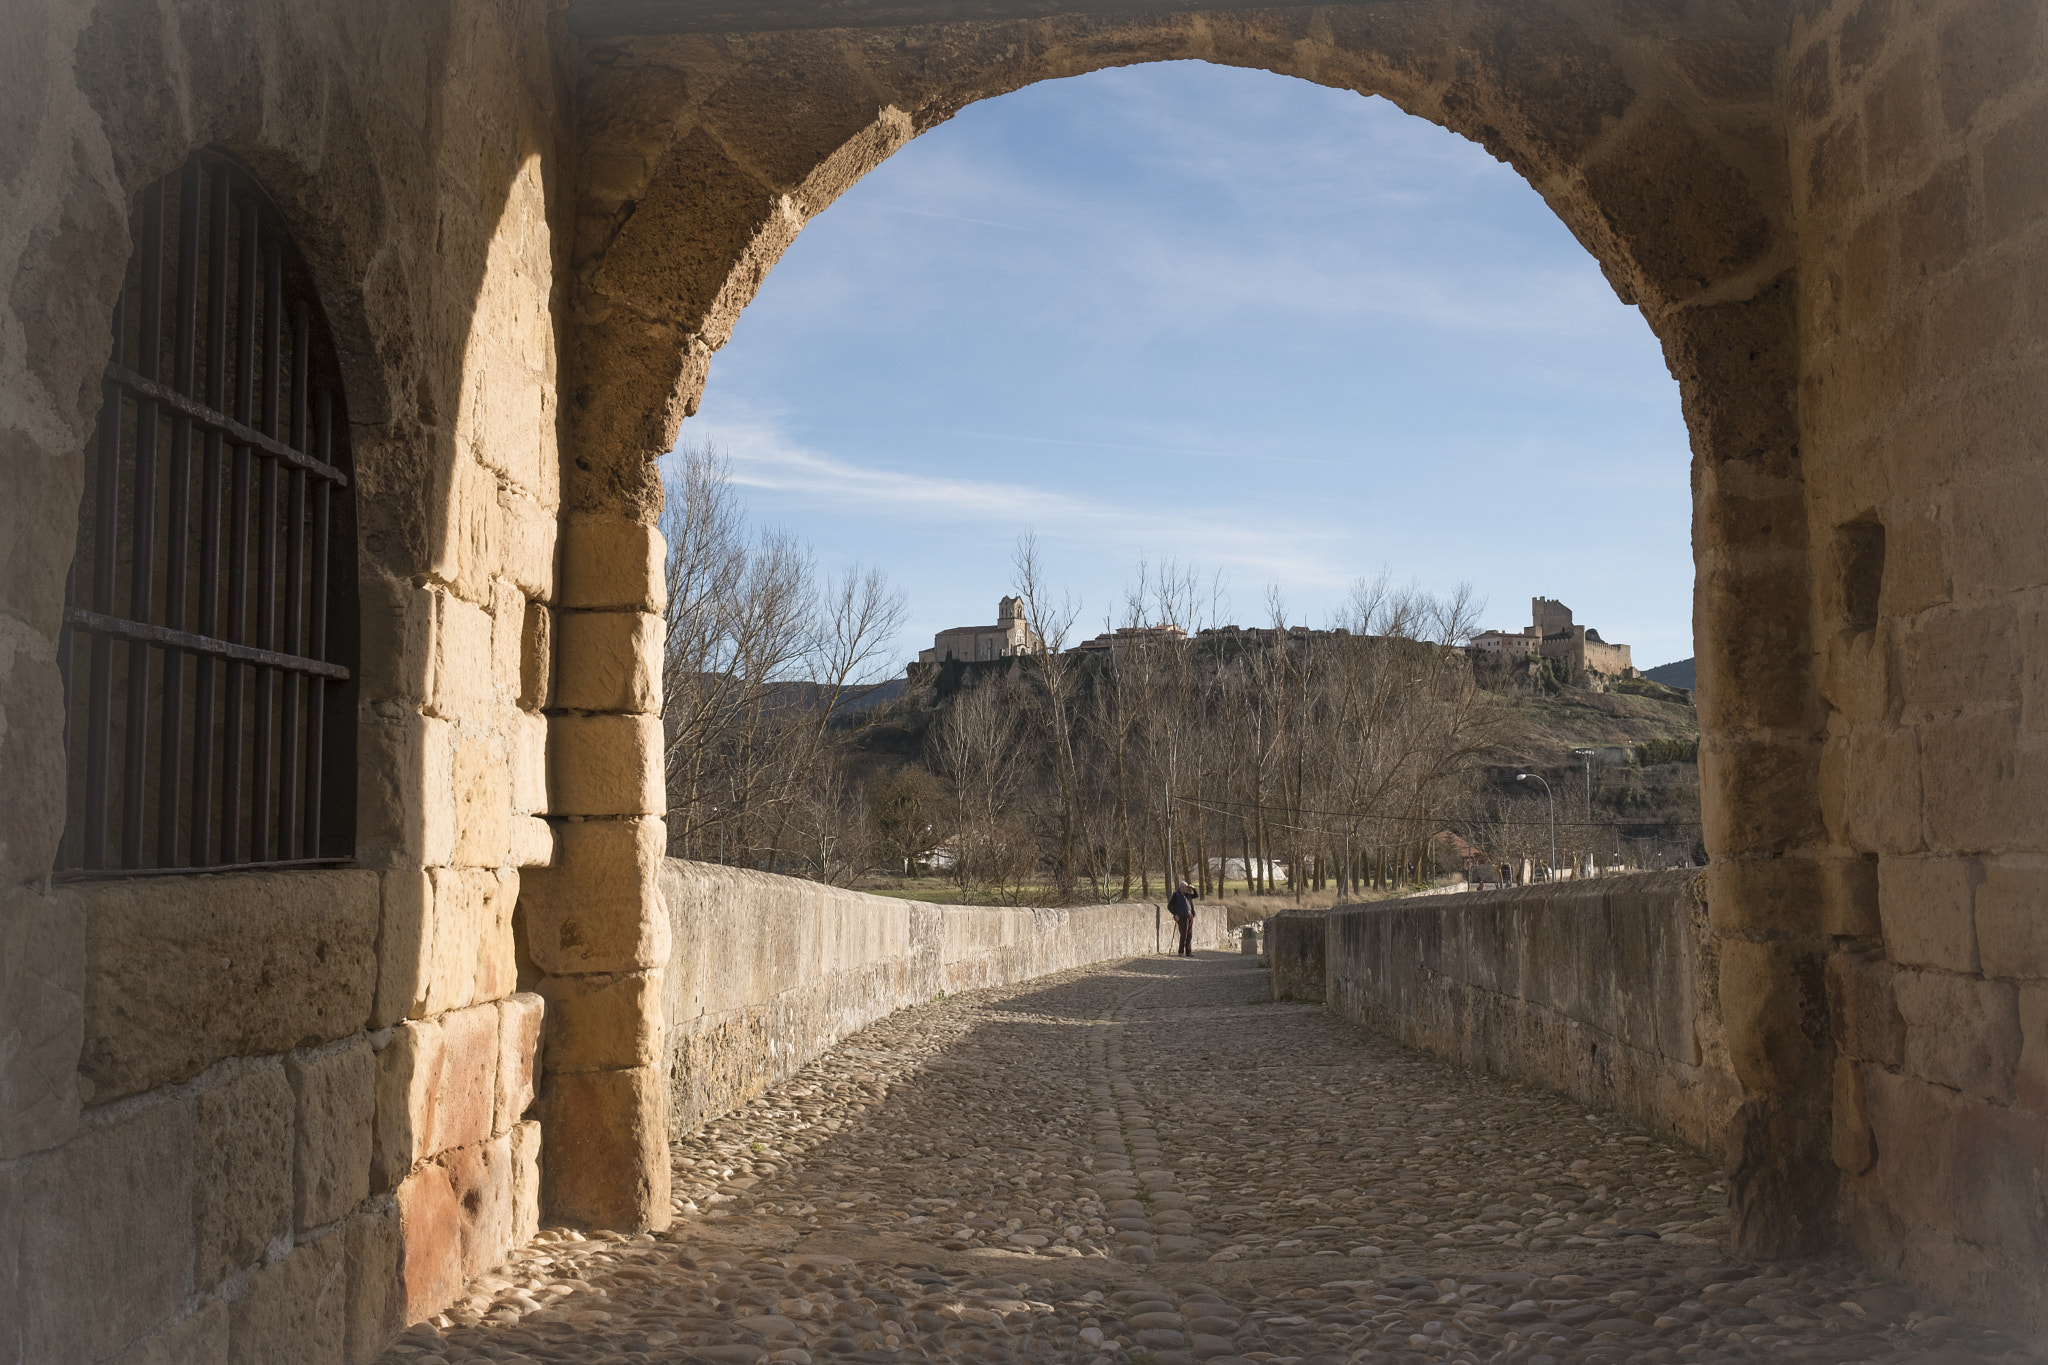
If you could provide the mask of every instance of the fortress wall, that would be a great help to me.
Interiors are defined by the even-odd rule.
[[[1155,953],[1173,944],[1172,923],[1155,904],[1117,904],[1048,909],[939,905],[869,895],[794,878],[670,858],[663,865],[661,886],[672,946],[661,991],[670,1130],[685,1131],[732,1110],[796,1071],[832,1044],[896,1010],[922,1005],[943,993],[1014,983],[1080,966]],[[1198,906],[1196,946],[1223,949],[1231,942],[1224,915]]]

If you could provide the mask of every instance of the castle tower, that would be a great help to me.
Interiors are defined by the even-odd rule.
[[[1574,624],[1571,609],[1561,602],[1543,597],[1534,597],[1532,601],[1532,622],[1538,635],[1544,637],[1567,633],[1572,630]]]

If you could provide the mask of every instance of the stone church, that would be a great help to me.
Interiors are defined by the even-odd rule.
[[[957,627],[937,632],[933,648],[919,652],[918,663],[941,663],[954,660],[982,661],[1044,652],[1044,645],[1026,618],[1023,599],[1007,595],[1000,599],[994,626]]]
[[[1739,1253],[1772,1258],[1835,1249],[1992,1321],[2048,1331],[2048,122],[2048,17],[2036,0],[1351,0],[1251,6],[1186,0],[10,0],[0,64],[0,826],[0,1362],[369,1360],[547,1221],[624,1231],[670,1219],[667,1092],[692,1063],[664,1042],[662,575],[658,473],[739,314],[803,226],[897,148],[977,100],[1108,66],[1169,59],[1227,63],[1377,96],[1482,145],[1528,180],[1660,339],[1690,430],[1709,967],[1689,988],[1718,1000],[1738,1090],[1716,1137]]]

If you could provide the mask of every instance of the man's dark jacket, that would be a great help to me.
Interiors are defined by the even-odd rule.
[[[1171,896],[1168,903],[1168,912],[1177,919],[1194,916],[1193,901],[1198,898],[1197,893],[1177,890]]]

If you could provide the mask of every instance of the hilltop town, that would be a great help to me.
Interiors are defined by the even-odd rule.
[[[1604,692],[1612,681],[1641,679],[1628,644],[1603,641],[1597,629],[1574,622],[1572,609],[1560,601],[1539,596],[1531,599],[1531,624],[1516,631],[1489,629],[1475,634],[1468,643],[1447,646],[1501,671],[1537,676],[1546,660],[1554,662],[1553,672],[1571,685]],[[982,663],[1046,653],[1046,645],[1027,617],[1022,597],[1002,596],[994,625],[958,626],[937,632],[932,647],[919,653],[917,664]],[[1346,634],[1342,627],[1328,630],[1303,626],[1241,627],[1234,624],[1201,629],[1192,637],[1177,625],[1161,624],[1116,628],[1068,647],[1065,654],[1104,654],[1136,646],[1227,638],[1246,642],[1307,641]]]

